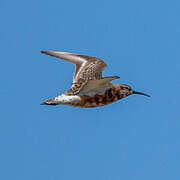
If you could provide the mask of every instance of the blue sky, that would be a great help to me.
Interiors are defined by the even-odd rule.
[[[160,179],[167,180],[171,179],[178,180],[180,176],[180,125],[179,104],[180,97],[179,93],[180,85],[180,10],[179,12],[180,2],[175,0],[155,0],[147,1],[139,0],[115,1],[101,0],[97,1],[93,0],[89,1],[78,0],[74,1],[56,0],[48,1],[36,0],[26,1],[21,0],[13,1],[0,0],[0,16],[1,20],[0,39],[1,58],[0,63],[0,100],[0,112],[1,116],[0,125],[0,170],[1,168],[0,179],[7,180],[70,180],[74,179],[83,180],[145,180]],[[100,57],[109,64],[103,76],[121,76],[114,83],[130,84],[135,90],[151,94],[151,98],[135,95],[122,100],[111,105],[95,109],[82,109],[64,106],[48,107],[39,105],[45,100],[65,92],[71,86],[74,67],[69,63],[40,54],[40,50],[48,50],[63,51]]]

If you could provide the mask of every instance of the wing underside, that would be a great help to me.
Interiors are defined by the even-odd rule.
[[[70,53],[63,52],[45,51],[41,51],[41,53],[58,58],[72,63],[76,65],[75,70],[73,83],[79,83],[88,80],[100,79],[102,77],[102,73],[107,66],[107,65],[105,62],[98,58],[90,56],[79,55]]]
[[[75,64],[75,69],[73,81],[73,84],[71,88],[67,93],[68,94],[86,94],[92,92],[101,92],[108,87],[109,82],[115,79],[120,78],[118,77],[112,77],[102,78],[102,74],[107,65],[105,62],[98,58],[90,56],[79,55],[70,53],[63,52],[47,51],[41,51],[41,53],[55,57],[72,63]]]

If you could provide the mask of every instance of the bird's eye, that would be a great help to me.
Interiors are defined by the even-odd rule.
[[[124,89],[128,89],[126,90],[130,91],[132,90],[131,87],[125,84],[122,85],[124,85]]]

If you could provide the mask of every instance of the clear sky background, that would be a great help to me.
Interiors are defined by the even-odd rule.
[[[0,64],[0,171],[0,179],[5,180],[118,180],[171,180],[180,180],[180,60],[180,1],[176,0],[125,0],[110,0],[93,0],[89,1],[81,0],[53,0],[49,1],[41,0],[33,0],[29,1],[21,0],[0,0],[0,49],[1,53]],[[103,76],[121,76],[114,83],[130,84],[136,90],[150,94],[152,98],[134,95],[108,106],[94,109],[83,109],[64,106],[49,107],[39,105],[45,100],[65,92],[71,85],[74,68],[72,64],[40,54],[40,50],[50,50],[63,51],[100,57],[109,64]]]

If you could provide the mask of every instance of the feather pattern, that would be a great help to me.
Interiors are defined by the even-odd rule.
[[[41,51],[41,53],[55,57],[72,63],[75,64],[75,69],[73,81],[73,84],[71,88],[66,94],[70,95],[74,95],[80,92],[83,87],[87,84],[89,80],[97,80],[102,79],[102,74],[107,65],[104,61],[98,58],[90,56],[79,55],[65,52],[46,51]]]

